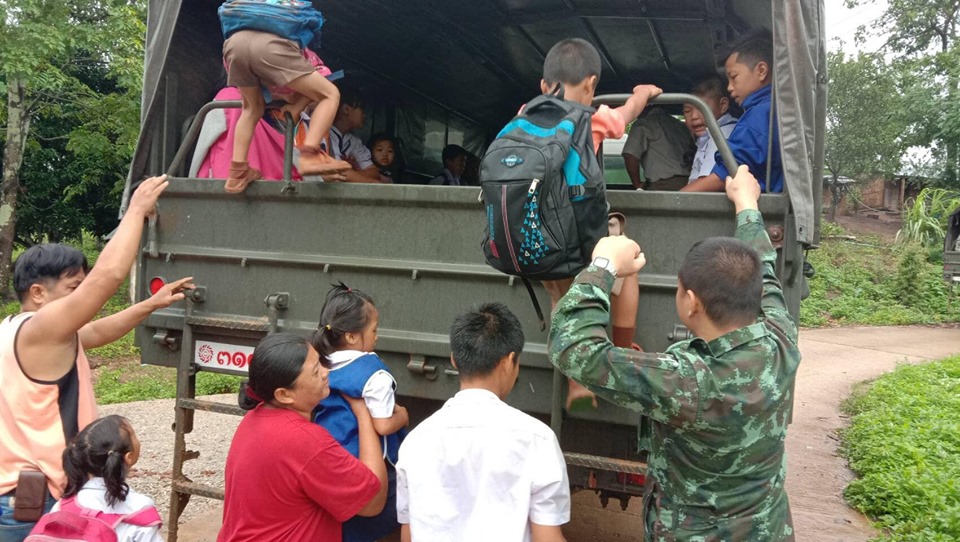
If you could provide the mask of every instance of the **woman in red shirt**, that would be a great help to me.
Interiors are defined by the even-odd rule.
[[[348,398],[358,421],[360,433],[360,459],[352,456],[320,426],[309,421],[312,409],[330,393],[326,364],[305,338],[291,333],[275,333],[264,338],[255,349],[249,368],[249,381],[241,386],[239,401],[241,407],[250,411],[242,420],[233,439],[226,461],[224,515],[218,542],[258,541],[340,541],[342,522],[356,515],[373,516],[382,511],[386,498],[386,472],[379,440],[363,400]]]

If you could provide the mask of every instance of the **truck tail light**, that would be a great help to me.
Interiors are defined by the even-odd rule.
[[[166,285],[167,281],[161,277],[158,276],[151,278],[148,284],[148,288],[151,295],[155,295]]]
[[[637,486],[645,486],[645,475],[641,474],[631,473],[626,473],[620,472],[616,475],[618,483]]]

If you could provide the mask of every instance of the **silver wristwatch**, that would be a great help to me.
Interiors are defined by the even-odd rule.
[[[615,267],[609,259],[602,257],[597,256],[592,262],[592,265],[605,270],[612,274],[614,278],[617,278],[617,271]]]

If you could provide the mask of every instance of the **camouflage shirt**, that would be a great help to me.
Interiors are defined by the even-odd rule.
[[[796,325],[789,313],[774,268],[777,255],[766,233],[759,211],[747,210],[737,215],[736,236],[756,249],[761,258],[763,276],[762,319],[708,342],[698,338],[677,343],[662,353],[644,353],[612,346],[605,329],[609,321],[609,296],[614,280],[610,273],[591,266],[581,273],[556,309],[550,333],[549,357],[556,368],[607,400],[641,413],[641,447],[649,451],[647,481],[644,493],[645,540],[666,541],[793,541],[794,537],[787,496],[783,488],[786,476],[784,442],[791,413],[793,385],[800,360]]]

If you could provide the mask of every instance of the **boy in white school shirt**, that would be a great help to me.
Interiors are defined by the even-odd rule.
[[[501,303],[487,303],[456,318],[450,330],[451,360],[459,372],[461,390],[439,410],[411,431],[401,446],[397,466],[397,503],[402,542],[437,541],[564,542],[560,526],[570,519],[570,492],[565,462],[556,437],[547,425],[503,402],[515,385],[519,372],[519,355],[524,345],[524,335],[518,319]]]

